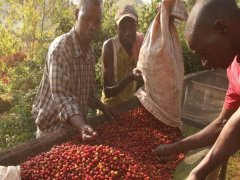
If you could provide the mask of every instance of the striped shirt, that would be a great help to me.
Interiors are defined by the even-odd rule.
[[[42,79],[40,85],[39,89],[34,101],[32,108],[32,113],[36,124],[41,131],[50,132],[54,131],[62,127],[68,120],[72,116],[77,114],[85,118],[87,113],[87,111],[91,98],[96,98],[95,65],[95,58],[92,49],[88,52],[86,57],[84,60],[80,46],[77,40],[77,35],[73,28],[70,32],[56,38],[49,47]]]

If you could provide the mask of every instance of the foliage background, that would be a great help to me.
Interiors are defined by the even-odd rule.
[[[76,6],[72,4],[69,0],[5,0],[0,2],[0,11],[1,15],[0,20],[0,102],[0,150],[11,147],[16,144],[24,142],[35,137],[35,126],[34,121],[31,115],[31,107],[40,82],[44,66],[45,58],[47,51],[49,45],[55,37],[69,31],[72,27],[75,21],[74,13]],[[116,6],[120,6],[124,3],[134,2],[134,0],[105,0],[103,5],[104,6],[102,28],[93,44],[95,53],[99,60],[96,66],[96,73],[98,89],[100,93],[102,86],[102,79],[100,63],[101,49],[103,42],[107,39],[115,35],[115,25],[113,22]],[[187,45],[184,38],[184,30],[185,24],[182,22],[177,25],[182,47],[185,66],[185,74],[197,71],[202,70],[198,57],[192,54]],[[139,23],[138,27],[139,31],[145,33],[156,14],[157,10],[156,7],[159,0],[152,0],[150,4],[137,4],[136,7],[139,17]],[[239,153],[238,153],[230,159],[229,167],[227,179],[235,179],[232,177],[240,177],[237,172],[239,159]],[[189,12],[195,1],[195,0],[185,0],[185,6]],[[240,4],[240,0],[236,1]]]
[[[69,31],[72,27],[75,21],[74,13],[76,6],[67,0],[8,0],[0,2],[0,11],[4,16],[1,20],[0,29],[0,77],[1,75],[0,85],[0,149],[6,148],[25,141],[34,137],[35,129],[34,121],[31,115],[31,108],[43,71],[46,53],[49,45],[55,37]],[[103,17],[102,28],[93,43],[95,53],[99,60],[96,65],[96,73],[98,89],[100,93],[102,86],[102,79],[100,63],[101,49],[103,42],[107,39],[115,35],[115,25],[113,21],[117,6],[123,5],[115,0],[108,0],[103,2]],[[157,0],[153,0],[150,4],[135,5],[139,16],[139,31],[145,33],[157,12]],[[183,50],[184,60],[186,73],[202,70],[199,63],[198,58],[191,53],[184,39],[184,23],[178,23],[179,34]],[[190,0],[185,3],[188,10],[193,6],[194,0]]]

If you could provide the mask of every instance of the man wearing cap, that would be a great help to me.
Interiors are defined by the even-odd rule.
[[[143,40],[143,34],[136,32],[137,28],[138,16],[136,11],[132,5],[126,5],[121,8],[117,12],[115,17],[117,36],[112,38],[105,41],[102,50],[102,55],[103,63],[102,61],[103,71],[103,78],[104,80],[102,96],[102,102],[109,105],[115,105],[129,100],[133,96],[137,89],[143,82],[142,77],[136,73],[133,74],[133,70],[136,66],[138,60],[138,56]]]

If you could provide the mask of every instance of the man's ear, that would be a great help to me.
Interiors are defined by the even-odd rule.
[[[228,30],[229,32],[228,28],[222,19],[217,19],[214,23],[215,28],[217,31],[218,32],[222,33],[224,35],[228,34]]]
[[[75,17],[77,21],[79,13],[79,8],[76,8],[75,11]]]

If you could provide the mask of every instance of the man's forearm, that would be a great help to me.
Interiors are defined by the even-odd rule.
[[[183,139],[175,143],[175,145],[179,150],[179,152],[182,152],[191,150],[203,147],[205,147],[213,145],[221,132],[224,126],[224,120],[220,120],[220,118],[218,118],[213,121],[213,122],[197,133]]]
[[[90,102],[91,107],[94,107],[100,110],[111,120],[113,120],[115,117],[114,118],[115,114],[110,107],[102,103],[99,99],[95,97],[96,98],[92,98],[91,103]]]
[[[84,118],[80,115],[78,114],[76,115],[74,115],[69,118],[69,123],[75,128],[77,128],[75,129],[79,132],[81,132],[81,126],[82,128],[85,124]]]
[[[102,111],[104,111],[105,105],[101,102],[99,98],[95,96],[93,96],[90,101],[90,107],[95,108],[93,109],[98,109]]]
[[[240,130],[239,132],[240,126],[240,111],[239,111],[233,115],[226,124],[222,131],[221,132],[216,142],[212,148],[209,152],[200,163],[191,173],[198,177],[198,179],[205,179],[206,175],[207,175],[218,166],[223,162],[225,161],[233,154],[239,149],[240,145],[239,137],[240,135]]]
[[[124,79],[118,83],[112,86],[108,86],[104,88],[104,92],[106,97],[109,98],[113,97],[120,93],[130,82],[134,80],[132,76],[133,75],[130,75],[128,76]]]
[[[203,129],[197,133],[183,139],[173,144],[177,147],[179,152],[182,152],[191,150],[199,148],[213,145],[221,132],[224,126],[227,121],[235,111],[236,110],[223,110],[221,115],[217,118],[211,123]]]

